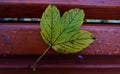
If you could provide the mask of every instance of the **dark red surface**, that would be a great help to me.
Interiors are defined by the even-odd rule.
[[[0,54],[13,55],[39,55],[44,52],[47,47],[48,47],[44,42],[41,37],[39,32],[40,32],[39,24],[31,23],[0,23]],[[119,55],[120,53],[120,27],[119,25],[111,24],[83,24],[85,25],[80,28],[86,30],[92,33],[93,33],[96,38],[96,41],[87,48],[85,49],[81,52],[78,54],[91,55]],[[51,48],[50,51],[49,50],[48,54],[59,54],[52,50]]]
[[[21,56],[22,55],[40,55],[47,47],[47,46],[43,41],[40,36],[39,31],[40,31],[39,24],[31,23],[0,23],[0,55],[1,53],[0,60],[0,74],[120,74],[120,56],[114,56],[120,54],[120,26],[118,25],[112,24],[105,25],[107,24],[94,24],[90,25],[86,24],[81,28],[87,30],[94,34],[96,38],[96,41],[83,51],[78,54],[74,55],[65,55],[59,54],[59,55],[55,52],[51,50],[50,49],[49,54],[53,54],[55,55],[51,55],[45,56],[37,66],[37,71],[33,72],[30,66],[34,63],[37,58],[36,56]],[[0,17],[18,17],[16,18],[23,17],[36,17],[40,18],[48,3],[54,3],[60,9],[61,13],[62,13],[69,9],[79,7],[77,8],[82,8],[84,9],[86,14],[86,18],[101,19],[120,19],[120,14],[119,16],[120,10],[120,1],[118,0],[30,0],[0,0]],[[88,55],[95,55],[93,56],[83,56],[79,55],[79,54]],[[5,56],[7,55],[15,55],[13,56]],[[98,55],[103,55],[101,56],[96,56]],[[110,55],[108,56],[103,56],[105,55]]]
[[[80,8],[84,9],[86,16],[86,18],[91,19],[120,19],[120,1],[118,0],[91,0],[93,1],[89,0],[0,0],[0,17],[15,17],[19,18],[24,17],[35,17],[40,18],[43,12],[48,4],[53,4],[57,5],[57,6],[60,10],[61,13],[63,13],[67,10],[71,9],[72,8]]]
[[[48,55],[50,56],[45,56],[37,66],[37,71],[35,72],[34,73],[30,67],[30,65],[32,65],[37,57],[37,56],[32,57],[28,56],[11,56],[13,57],[8,56],[4,57],[0,57],[0,74],[35,74],[33,73],[38,74],[42,74],[40,73],[45,74],[90,74],[88,73],[93,74],[118,74],[120,73],[119,69],[120,71],[120,60],[119,58],[120,56],[83,56],[83,58],[81,58],[77,57],[81,55],[56,55],[52,56]]]

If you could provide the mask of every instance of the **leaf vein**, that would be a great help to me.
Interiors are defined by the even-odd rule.
[[[66,43],[73,41],[73,40],[69,40],[71,41],[66,41],[56,44],[53,45],[58,45]],[[74,39],[74,42],[76,40],[82,40],[91,39],[93,38],[84,38],[80,39]]]
[[[63,34],[67,27],[66,26],[63,30],[58,36],[53,43],[54,44],[62,34]],[[77,16],[77,14],[81,11],[77,12],[70,22],[66,25],[68,26],[71,22],[72,24],[72,21],[75,19],[73,18]]]

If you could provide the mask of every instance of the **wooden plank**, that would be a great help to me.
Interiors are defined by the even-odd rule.
[[[40,32],[39,23],[0,23],[0,54],[3,55],[38,55],[43,53],[48,46],[43,41],[39,32]],[[92,33],[93,33],[96,38],[96,41],[87,48],[82,51],[83,52],[81,52],[77,54],[92,55],[119,55],[120,53],[120,27],[119,25],[111,24],[83,24],[85,25],[80,28],[86,30]],[[57,53],[51,49],[48,53],[49,54],[59,54]]]
[[[91,0],[93,1],[89,0],[53,0],[55,1],[51,0],[34,0],[30,1],[26,0],[0,0],[0,17],[12,17],[21,18],[25,17],[32,18],[40,18],[45,9],[48,4],[53,4],[57,5],[57,6],[60,10],[60,11],[62,15],[66,10],[68,10],[72,8],[80,8],[84,9],[86,16],[87,19],[119,19],[120,21],[120,0]]]
[[[28,56],[28,57],[23,56],[21,57],[17,56],[11,57],[1,57],[0,62],[0,73],[3,74],[33,74],[33,73],[38,74],[42,73],[43,74],[75,74],[73,73],[78,74],[119,74],[120,72],[120,60],[119,58],[120,56],[83,56],[83,58],[79,58],[78,55],[56,55],[52,56],[48,55],[50,56],[46,56],[41,60],[42,61],[38,63],[37,67],[37,71],[35,72],[34,73],[30,67],[30,65],[32,65],[37,57],[32,57]]]

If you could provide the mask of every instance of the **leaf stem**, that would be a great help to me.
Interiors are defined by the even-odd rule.
[[[31,67],[32,67],[33,71],[36,71],[35,67],[37,63],[41,60],[46,53],[47,53],[51,46],[49,46],[42,54],[35,62]]]

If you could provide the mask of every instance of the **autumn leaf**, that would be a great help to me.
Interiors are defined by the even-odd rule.
[[[62,17],[60,17],[60,13],[56,6],[52,5],[49,5],[46,9],[42,16],[40,24],[41,31],[40,32],[43,39],[48,46],[49,44],[49,46],[36,61],[31,67],[32,67],[33,71],[36,71],[35,65],[36,67],[36,65],[47,52],[50,48],[52,48],[57,52],[66,54],[69,53],[75,53],[80,51],[87,47],[93,42],[94,42],[94,38],[95,38],[92,34],[87,31],[81,30],[79,30],[80,27],[83,23],[84,15],[84,11],[78,8],[72,9],[68,11],[65,12]]]
[[[87,47],[93,42],[94,42],[94,36],[92,34],[87,31],[81,30],[79,30],[80,27],[83,23],[84,15],[84,11],[80,9],[77,8],[73,9],[70,10],[65,12],[62,17],[60,17],[60,13],[56,6],[52,5],[49,5],[46,9],[42,16],[40,26],[41,26],[41,30],[40,32],[44,41],[57,52],[63,53],[67,54],[65,53],[75,53],[80,51]]]

